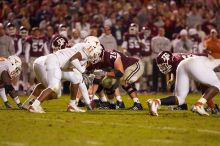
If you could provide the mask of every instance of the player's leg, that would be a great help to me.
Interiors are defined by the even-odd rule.
[[[140,102],[139,101],[137,94],[137,91],[134,85],[134,84],[142,75],[144,71],[144,66],[142,62],[140,61],[138,61],[138,62],[131,66],[126,69],[123,78],[122,76],[122,80],[121,83],[123,88],[133,100],[134,101],[134,105],[133,106],[128,109],[130,110],[143,110],[143,108]]]
[[[9,102],[8,101],[5,91],[5,88],[0,88],[0,95],[4,103],[6,108],[12,108]]]
[[[175,93],[174,95],[159,99],[151,99],[147,100],[147,103],[149,108],[150,114],[154,116],[158,116],[157,110],[160,106],[161,105],[167,105],[165,106],[174,105],[181,105],[185,103],[185,99],[189,91],[189,77],[187,72],[186,71],[184,66],[183,65],[178,67],[176,77],[175,89]]]
[[[198,100],[192,108],[192,111],[194,111],[202,115],[208,115],[207,111],[206,113],[203,106],[207,101],[211,99],[218,94],[220,87],[220,81],[215,73],[212,68],[213,62],[208,60],[202,60],[201,58],[201,67],[199,71],[193,68],[191,73],[193,77],[196,80],[201,83],[209,86],[209,87],[205,92],[202,97]]]
[[[49,55],[48,57],[47,55],[46,63],[47,79],[47,83],[48,87],[41,92],[41,93],[29,108],[29,111],[34,112],[38,112],[38,109],[41,103],[45,100],[49,99],[50,97],[54,97],[54,95],[58,95],[60,91],[61,87],[61,78],[62,74],[60,69],[59,64],[56,57],[53,55]]]
[[[115,89],[115,93],[114,94],[116,98],[116,109],[120,109],[118,108],[123,109],[125,108],[124,102],[122,100],[120,92],[119,87]]]

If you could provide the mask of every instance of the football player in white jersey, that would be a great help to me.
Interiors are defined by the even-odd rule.
[[[85,43],[79,43],[70,48],[66,48],[62,50],[60,50],[52,54],[47,55],[46,57],[45,64],[46,74],[47,74],[46,78],[46,82],[44,81],[47,86],[47,88],[43,90],[34,102],[29,107],[29,111],[31,112],[35,112],[39,113],[43,112],[40,107],[40,103],[49,98],[54,96],[54,94],[59,95],[61,83],[62,76],[62,72],[66,72],[66,74],[70,74],[69,73],[74,71],[76,76],[80,77],[81,81],[79,82],[82,82],[82,73],[86,71],[85,70],[87,65],[87,61],[92,62],[90,63],[95,63],[97,52],[95,51],[101,51],[101,47],[99,41],[97,41],[98,39],[93,40],[93,37],[88,37],[90,38],[85,39]],[[82,93],[85,100],[86,104],[88,107],[88,109],[92,109],[92,107],[85,84],[83,83],[84,84],[79,84],[79,87]],[[74,82],[76,82],[76,78],[75,77],[74,81],[69,78],[68,80],[70,80]],[[82,91],[83,88],[86,91]]]
[[[213,97],[219,92],[220,88],[220,81],[214,71],[214,69],[220,65],[220,59],[211,60],[204,56],[193,56],[195,57],[187,58],[180,62],[177,68],[176,74],[175,93],[173,96],[169,96],[165,98],[157,99],[150,99],[147,101],[149,109],[151,115],[156,116],[158,116],[157,110],[160,106],[161,105],[181,105],[185,103],[185,100],[187,95],[189,91],[189,83],[190,79],[194,80],[202,84],[206,85],[210,86],[209,87],[202,96],[202,98],[190,109],[194,112],[196,112],[202,115],[208,115],[208,114],[204,109],[203,105],[206,103],[207,99],[209,99]]]
[[[20,109],[22,109],[22,105],[20,101],[17,93],[13,87],[12,85],[12,81],[18,77],[18,76],[21,72],[21,67],[22,63],[19,57],[14,55],[11,56],[10,55],[7,59],[5,58],[0,58],[0,95],[2,98],[6,107],[7,108],[11,108],[11,107],[7,99],[6,94],[9,94],[13,99]]]

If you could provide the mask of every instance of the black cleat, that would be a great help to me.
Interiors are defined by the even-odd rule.
[[[109,106],[109,109],[116,109],[116,105],[115,104],[111,104],[110,102]]]
[[[118,108],[123,109],[125,108],[124,102],[123,101],[119,102],[121,101],[117,101],[116,104],[116,109],[120,109]]]
[[[181,104],[183,105],[179,105],[173,108],[175,109],[172,110],[188,110],[188,108],[187,104]]]
[[[109,107],[110,103],[108,102],[100,102],[100,106],[99,109],[109,109]]]
[[[76,106],[81,107],[85,107],[85,103],[81,100],[79,100],[78,103],[78,105]]]
[[[23,108],[22,103],[20,103],[16,105],[19,107],[17,108],[24,109],[26,108]]]
[[[4,103],[6,108],[8,109],[12,108],[12,107],[8,101],[7,101],[5,102]]]
[[[143,110],[143,108],[141,104],[141,103],[134,102],[134,105],[131,107],[127,109],[129,110]]]
[[[213,114],[218,115],[220,111],[219,112],[219,108],[217,104],[216,103],[214,109],[211,110],[212,115]]]

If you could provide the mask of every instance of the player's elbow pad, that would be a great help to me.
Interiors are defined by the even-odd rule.
[[[115,70],[115,72],[114,70],[115,75],[116,78],[120,78],[125,74],[123,73],[119,70]]]
[[[71,61],[71,64],[81,73],[85,72],[85,67],[82,67],[79,60],[77,59],[75,59]]]
[[[11,85],[4,85],[5,90],[6,94],[10,94],[14,89],[15,88]]]

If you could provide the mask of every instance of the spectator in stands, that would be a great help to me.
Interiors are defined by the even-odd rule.
[[[188,35],[188,31],[186,29],[182,29],[184,30],[181,30],[180,35],[179,33],[180,37],[177,42],[176,42],[174,47],[173,50],[174,53],[192,53],[192,46],[193,48],[192,44],[193,45],[191,41],[189,40]]]
[[[111,29],[112,24],[110,20],[108,18],[104,23],[104,30],[103,34],[99,37],[99,39],[101,43],[104,47],[106,49],[116,49],[116,50],[118,49],[116,40],[112,34]]]
[[[3,25],[4,24],[0,23],[0,56],[3,57],[7,57],[11,55],[14,55],[15,53],[15,49],[13,39],[5,34],[5,30]]]

